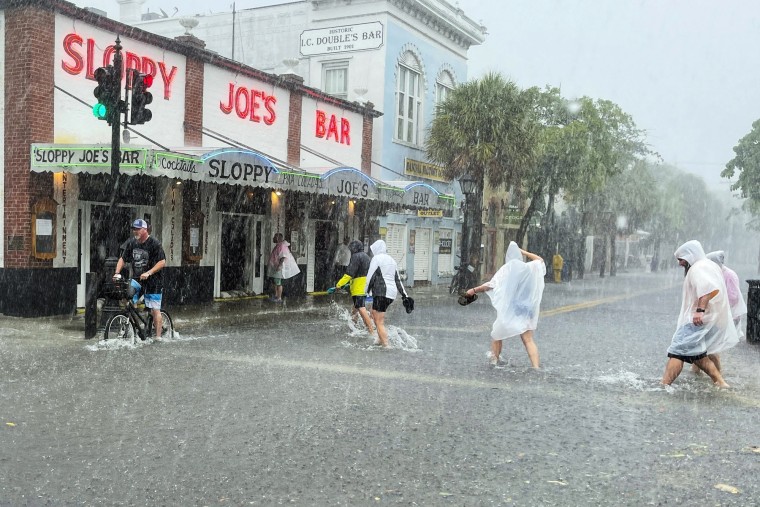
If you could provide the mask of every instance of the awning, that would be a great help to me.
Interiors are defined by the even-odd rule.
[[[441,193],[427,183],[403,181],[382,182],[353,167],[311,168],[298,168],[279,162],[274,162],[264,155],[253,150],[230,147],[210,150],[206,148],[189,147],[174,151],[157,150],[146,147],[125,146],[121,148],[120,173],[131,176],[142,175],[220,184],[237,185],[306,192],[357,199],[376,200],[421,208],[450,209],[454,204],[454,197]],[[98,174],[111,174],[111,145],[80,145],[32,144],[31,149],[31,172],[60,172]]]

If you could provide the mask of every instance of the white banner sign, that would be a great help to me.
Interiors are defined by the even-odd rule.
[[[301,33],[300,44],[300,51],[303,56],[311,56],[335,53],[356,51],[380,48],[383,44],[384,38],[384,28],[381,22],[366,23],[319,29],[307,30]]]

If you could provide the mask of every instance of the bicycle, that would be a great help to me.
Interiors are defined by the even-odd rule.
[[[104,288],[105,295],[112,299],[119,300],[122,310],[109,318],[106,324],[104,332],[104,340],[122,340],[135,345],[137,336],[143,341],[155,336],[152,314],[148,308],[141,312],[133,299],[136,289],[131,283],[124,280],[112,280],[107,282]],[[165,310],[161,310],[162,323],[161,330],[161,336],[169,339],[173,338],[173,322],[169,314]]]
[[[470,264],[466,265],[461,264],[455,268],[456,272],[452,278],[449,290],[451,295],[458,295],[459,293],[475,286],[477,281],[475,273],[475,267]]]

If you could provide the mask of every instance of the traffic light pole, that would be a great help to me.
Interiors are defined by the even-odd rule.
[[[112,201],[112,208],[115,204],[115,200],[118,192],[120,168],[120,133],[122,109],[121,94],[122,58],[121,51],[122,47],[118,35],[116,41],[114,48],[115,52],[113,65],[115,74],[118,79],[118,85],[115,87],[118,92],[116,103],[114,106],[114,115],[112,123],[111,170],[111,174],[114,181],[114,195]]]

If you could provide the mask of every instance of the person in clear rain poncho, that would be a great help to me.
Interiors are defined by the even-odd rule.
[[[725,282],[720,268],[707,258],[699,241],[692,240],[681,245],[674,254],[680,265],[684,267],[685,275],[682,292],[682,303],[676,330],[668,350],[668,360],[662,380],[662,384],[669,385],[679,376],[685,362],[695,364],[703,371],[708,374],[715,384],[721,387],[728,387],[720,372],[717,354],[735,345],[738,341],[738,335],[732,319]]]
[[[492,365],[499,365],[503,339],[520,336],[533,368],[539,368],[539,351],[533,340],[533,332],[537,326],[546,272],[546,267],[543,259],[537,255],[520,249],[515,242],[510,242],[505,258],[505,264],[496,272],[491,280],[477,287],[468,289],[467,296],[480,292],[487,292],[497,313],[497,317],[493,324],[491,334],[492,341],[491,346],[490,361]],[[531,260],[525,263],[523,256]]]
[[[726,286],[729,303],[733,320],[738,332],[740,339],[744,337],[743,326],[743,320],[747,313],[747,306],[742,294],[740,285],[740,281],[737,273],[725,265],[725,252],[721,250],[707,253],[707,258],[713,261],[721,268]]]

